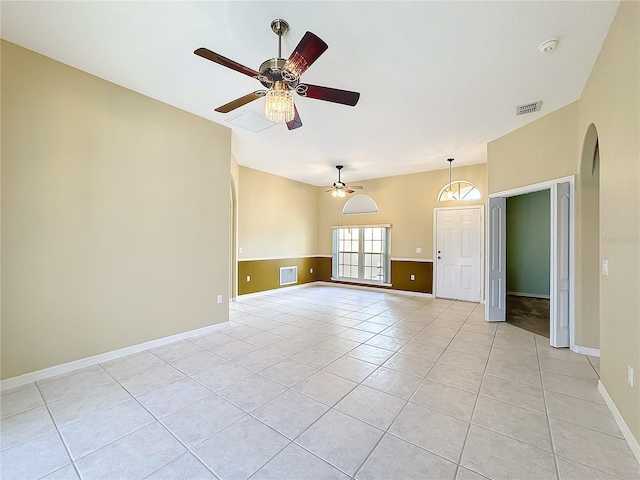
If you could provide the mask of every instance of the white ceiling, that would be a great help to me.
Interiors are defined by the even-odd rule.
[[[456,166],[486,162],[486,143],[578,99],[617,9],[618,1],[333,2],[204,1],[200,2],[121,2],[1,1],[1,30],[2,38],[82,70],[223,125],[243,109],[264,110],[263,98],[226,115],[214,112],[214,108],[262,87],[256,80],[200,58],[191,52],[202,46],[256,70],[265,59],[277,56],[277,38],[270,29],[270,21],[277,17],[286,19],[292,28],[283,41],[283,57],[287,57],[307,29],[322,38],[330,47],[302,77],[308,83],[362,92],[356,108],[296,96],[296,102],[304,127],[290,132],[283,124],[255,133],[233,126],[232,152],[240,164],[315,185],[330,185],[336,178],[335,164],[345,164],[343,179],[353,181],[448,167],[445,158],[454,157]],[[515,106],[539,100],[543,102],[541,112],[515,117]],[[550,54],[542,54],[537,47],[550,38],[559,38],[558,48]]]

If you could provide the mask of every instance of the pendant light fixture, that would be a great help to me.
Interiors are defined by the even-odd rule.
[[[455,160],[452,158],[446,159],[449,163],[449,188],[447,194],[449,200],[456,200],[456,198],[452,189],[452,162]]]

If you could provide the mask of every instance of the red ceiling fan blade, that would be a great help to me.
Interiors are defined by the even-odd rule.
[[[260,74],[256,71],[218,54],[215,53],[205,48],[199,48],[194,51],[195,54],[204,58],[241,73],[251,77],[257,78]]]
[[[286,62],[284,68],[288,72],[296,79],[297,79],[313,64],[328,47],[326,43],[314,34],[307,31]]]
[[[294,104],[294,110],[295,114],[293,119],[291,121],[287,122],[286,121],[287,127],[290,131],[291,130],[299,128],[303,126],[303,124],[301,120],[298,111]]]
[[[326,87],[307,84],[300,84],[296,90],[301,96],[352,106],[356,105],[360,97],[360,93]]]
[[[223,113],[227,113],[246,104],[251,102],[264,96],[267,93],[264,91],[256,91],[232,101],[222,106],[215,109],[216,112]]]

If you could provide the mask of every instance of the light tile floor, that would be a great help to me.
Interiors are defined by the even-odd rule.
[[[506,324],[485,323],[482,305],[329,286],[310,286],[243,299],[232,305],[229,328],[2,392],[1,411],[2,479],[211,479],[460,479],[639,479],[640,468],[597,389],[599,360],[549,347],[547,339]]]

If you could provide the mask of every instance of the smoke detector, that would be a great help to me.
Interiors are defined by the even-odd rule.
[[[557,47],[558,41],[557,39],[552,39],[542,43],[539,47],[539,50],[543,53],[548,53],[552,51]]]

